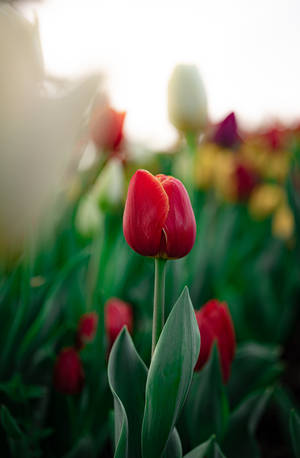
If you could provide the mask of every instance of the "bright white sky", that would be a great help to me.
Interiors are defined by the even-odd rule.
[[[46,0],[43,4],[35,5],[40,21],[40,28],[46,66],[53,74],[65,76],[81,76],[90,71],[105,71],[112,102],[116,107],[127,111],[126,130],[131,139],[143,141],[152,146],[167,146],[176,136],[167,119],[166,90],[168,78],[175,64],[181,61],[198,64],[207,90],[210,116],[216,121],[233,109],[244,123],[257,124],[264,120],[278,118],[289,121],[300,117],[300,0],[294,0],[83,0]]]

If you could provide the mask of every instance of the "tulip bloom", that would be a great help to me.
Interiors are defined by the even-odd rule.
[[[102,150],[111,151],[116,151],[118,148],[123,138],[123,126],[126,114],[125,112],[118,112],[109,106],[105,105],[96,110],[93,115],[91,120],[90,129],[91,137],[93,141],[98,148]]]
[[[225,148],[231,148],[235,146],[240,140],[236,118],[234,112],[232,112],[227,116],[226,116],[224,120],[219,123],[216,127],[213,137],[213,141],[219,145]]]
[[[92,312],[82,315],[79,321],[77,333],[77,346],[79,349],[83,348],[85,344],[91,342],[94,338],[97,331],[98,321],[98,314],[95,312]]]
[[[211,300],[203,306],[200,310],[195,312],[198,325],[201,337],[201,347],[197,363],[195,367],[196,371],[200,370],[205,364],[209,358],[214,341],[216,342],[219,353],[224,384],[228,381],[230,374],[230,370],[235,351],[235,333],[229,310],[228,309],[226,303],[222,303],[217,300]]]
[[[197,67],[193,65],[188,65],[180,64],[175,67],[169,81],[168,88],[168,111],[170,122],[179,130],[186,133],[189,132],[193,132],[198,133],[204,130],[207,120],[207,100],[204,85]]]
[[[105,327],[110,347],[112,346],[118,335],[124,326],[127,326],[128,331],[131,333],[133,329],[133,315],[131,306],[127,303],[119,299],[115,298],[111,298],[106,302],[105,309]]]
[[[171,176],[160,175],[154,176],[146,170],[138,170],[130,181],[123,219],[123,228],[125,239],[132,249],[142,255],[163,258],[180,258],[188,254],[194,245],[196,234],[196,224],[194,214],[188,194],[183,184],[177,179]]]
[[[82,366],[81,361],[78,354],[74,348],[70,347],[65,347],[67,348],[62,349],[57,358],[54,369],[54,386],[56,390],[66,394],[74,395],[79,393],[82,389],[84,381],[84,374]]]
[[[258,177],[256,173],[248,165],[241,162],[236,162],[234,169],[235,196],[239,200],[244,200],[248,199],[251,193],[255,187],[258,182]]]

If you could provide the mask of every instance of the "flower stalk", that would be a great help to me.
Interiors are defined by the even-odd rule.
[[[154,352],[155,348],[164,325],[164,319],[165,297],[165,283],[166,261],[168,260],[161,258],[155,258],[155,273],[154,292],[153,315],[152,338],[152,357]]]

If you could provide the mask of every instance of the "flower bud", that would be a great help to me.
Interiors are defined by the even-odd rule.
[[[105,326],[110,348],[113,344],[121,330],[122,330],[123,326],[127,326],[128,331],[131,333],[133,329],[133,315],[131,306],[127,303],[119,299],[115,298],[111,298],[106,302],[105,309]]]
[[[83,387],[84,379],[84,374],[80,358],[78,354],[74,348],[70,347],[65,347],[67,348],[62,349],[57,357],[54,369],[54,386],[56,390],[66,394],[74,395],[80,393]]]
[[[116,210],[121,207],[122,202],[124,195],[124,190],[125,184],[123,167],[121,161],[117,158],[111,158],[105,166],[102,171],[99,175],[95,184],[91,192],[98,204],[102,211],[112,211]]]
[[[92,312],[83,314],[81,317],[78,324],[76,343],[78,349],[82,349],[86,343],[90,343],[94,338],[96,334],[97,330],[98,322],[98,314],[95,312]]]
[[[101,229],[102,225],[102,215],[93,196],[90,194],[84,197],[83,197],[79,204],[75,220],[75,225],[78,232],[84,237],[92,237],[96,235]]]
[[[258,219],[263,219],[269,216],[285,201],[285,197],[283,188],[278,185],[274,184],[264,184],[255,188],[250,197],[249,204],[249,211],[253,218]]]
[[[236,119],[234,112],[231,112],[227,117],[216,126],[215,131],[213,137],[213,141],[220,146],[227,148],[232,148],[238,144],[240,140],[238,133],[238,129]]]
[[[287,204],[282,204],[276,211],[273,218],[272,223],[272,232],[274,236],[280,239],[285,240],[290,240],[294,233],[295,220],[294,222],[294,216],[291,210]]]
[[[123,126],[126,114],[125,112],[118,112],[112,108],[107,104],[106,104],[96,109],[91,118],[90,131],[91,137],[96,146],[101,150],[111,152],[117,150],[123,138]]]
[[[235,161],[234,174],[233,179],[234,177],[234,197],[238,200],[242,201],[248,199],[251,193],[255,187],[258,181],[258,177],[252,168],[247,163],[239,161]]]
[[[168,258],[180,258],[188,254],[194,245],[196,234],[196,224],[194,214],[188,194],[183,184],[177,179],[171,176],[159,175],[154,176],[146,170],[138,170],[133,176],[130,182],[125,207],[123,219],[123,229],[125,238],[130,247],[141,255]]]
[[[168,86],[168,111],[170,122],[179,130],[185,132],[194,132],[198,133],[204,130],[207,120],[207,101],[204,86],[197,67],[193,65],[185,65],[181,64],[176,66],[170,78]]]
[[[199,355],[195,370],[197,371],[201,369],[209,359],[213,343],[216,342],[219,353],[224,384],[229,380],[231,364],[234,357],[236,343],[235,342],[235,334],[231,316],[226,303],[222,303],[217,300],[211,300],[204,305],[200,310],[195,312],[201,338],[201,346]]]

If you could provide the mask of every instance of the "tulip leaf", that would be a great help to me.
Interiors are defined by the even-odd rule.
[[[293,408],[290,412],[290,417],[289,421],[290,433],[291,435],[294,454],[296,458],[300,458],[300,417]]]
[[[227,397],[225,393],[219,361],[218,352],[216,345],[214,345],[209,360],[202,370],[194,374],[188,398],[179,421],[179,433],[183,430],[188,438],[188,445],[194,447],[214,433],[220,442],[226,430],[228,421],[229,409]]]
[[[112,348],[109,360],[109,378],[110,386],[116,400],[116,395],[124,410],[128,425],[127,435],[128,447],[128,457],[135,458],[141,457],[141,432],[145,401],[145,391],[147,375],[147,368],[142,360],[137,353],[131,338],[125,326]],[[120,417],[115,413],[115,419],[116,423],[120,422]],[[116,437],[119,437],[119,429],[117,426],[116,431]],[[117,405],[117,412],[119,408]]]
[[[228,390],[231,406],[236,407],[247,394],[260,388],[263,388],[273,383],[283,370],[283,368],[279,358],[280,350],[279,346],[269,345],[265,345],[255,342],[247,342],[239,345],[236,352],[232,367],[231,376],[228,383]]]
[[[210,439],[203,443],[198,446],[183,457],[185,458],[225,458],[225,457],[215,439],[214,435],[209,438]]]
[[[11,439],[18,440],[22,439],[23,435],[23,434],[16,421],[6,406],[3,405],[1,408],[1,423],[3,427],[7,434]]]
[[[230,417],[229,428],[222,444],[225,453],[231,458],[259,458],[260,456],[259,448],[254,436],[257,425],[261,417],[272,394],[272,390],[269,388],[263,391],[254,392],[235,409]]]
[[[114,414],[115,436],[115,451],[114,458],[128,458],[128,420],[124,406],[122,402],[117,393],[118,385],[117,372],[117,367],[118,345],[119,337],[115,342],[112,348],[109,359],[108,366],[108,382],[114,398]]]
[[[182,458],[182,447],[180,437],[175,427],[169,438],[163,458]]]
[[[196,362],[199,354],[200,342],[200,337],[194,310],[189,296],[188,289],[185,288],[173,308],[164,327],[153,355],[148,375],[146,387],[146,401],[142,432],[142,444],[143,458],[160,457],[164,452],[168,439],[178,417],[187,396]]]

